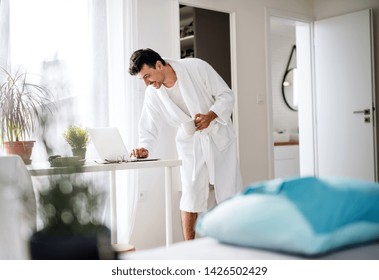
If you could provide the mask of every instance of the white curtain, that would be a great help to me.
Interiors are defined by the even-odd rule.
[[[89,126],[111,126],[118,127],[126,145],[131,150],[138,141],[137,131],[138,121],[142,105],[136,89],[136,80],[128,74],[129,58],[134,49],[135,39],[135,32],[136,0],[90,0],[90,28],[92,51],[90,60],[92,64],[90,68],[91,76],[91,89],[87,94],[82,96],[81,103],[86,110],[82,110],[82,117]],[[117,173],[116,191],[118,223],[118,243],[129,243],[132,234],[138,199],[138,181],[137,171],[123,171]]]
[[[0,0],[0,67],[5,68],[9,67],[8,66],[9,61],[9,0]]]
[[[12,65],[16,70],[20,65],[32,72],[39,72],[49,86],[53,85],[53,90],[57,99],[56,103],[60,113],[54,113],[54,123],[48,134],[51,150],[48,154],[70,155],[70,151],[62,136],[64,130],[70,123],[89,127],[112,126],[118,127],[128,148],[132,149],[138,142],[137,127],[143,99],[137,96],[136,80],[128,74],[129,57],[134,50],[136,34],[135,30],[137,0],[12,0],[0,0],[0,66],[7,66],[12,54]],[[118,236],[118,243],[129,243],[133,229],[138,195],[137,172],[117,172]],[[33,161],[46,160],[47,155],[36,149],[33,152]],[[92,158],[96,156],[94,148],[89,145],[86,158]],[[94,179],[102,174],[93,174]]]
[[[0,67],[4,68],[6,69],[8,65],[9,53],[8,54],[9,48],[9,0],[0,0]],[[3,155],[4,153],[3,149],[1,147],[0,151],[0,155]]]

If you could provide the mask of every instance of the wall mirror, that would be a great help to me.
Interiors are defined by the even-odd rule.
[[[283,77],[282,84],[282,93],[283,99],[288,108],[293,111],[297,111],[298,109],[297,95],[296,88],[296,76],[297,71],[295,57],[294,59],[294,54],[296,50],[296,45],[294,45],[291,50],[291,51],[285,72]]]

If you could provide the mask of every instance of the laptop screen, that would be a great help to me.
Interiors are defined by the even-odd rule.
[[[119,132],[118,128],[114,127],[103,127],[101,128],[89,128],[88,131],[95,148],[99,156],[102,161],[118,161],[122,159],[126,161],[130,161],[129,153],[125,145]]]

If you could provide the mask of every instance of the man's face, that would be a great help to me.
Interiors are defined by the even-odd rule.
[[[148,66],[149,65],[144,64],[140,71],[137,75],[138,78],[143,80],[145,82],[146,86],[151,85],[155,87],[157,89],[159,89],[163,83],[165,78],[164,76],[162,63],[159,61],[157,61],[155,69]]]

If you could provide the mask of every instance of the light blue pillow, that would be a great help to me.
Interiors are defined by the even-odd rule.
[[[314,177],[280,179],[263,182],[248,187],[244,192],[233,197],[200,216],[196,225],[196,230],[199,235],[213,237],[224,243],[281,251],[312,256],[325,253],[343,247],[379,239],[379,184],[358,180],[343,178],[335,178],[321,179]]]

